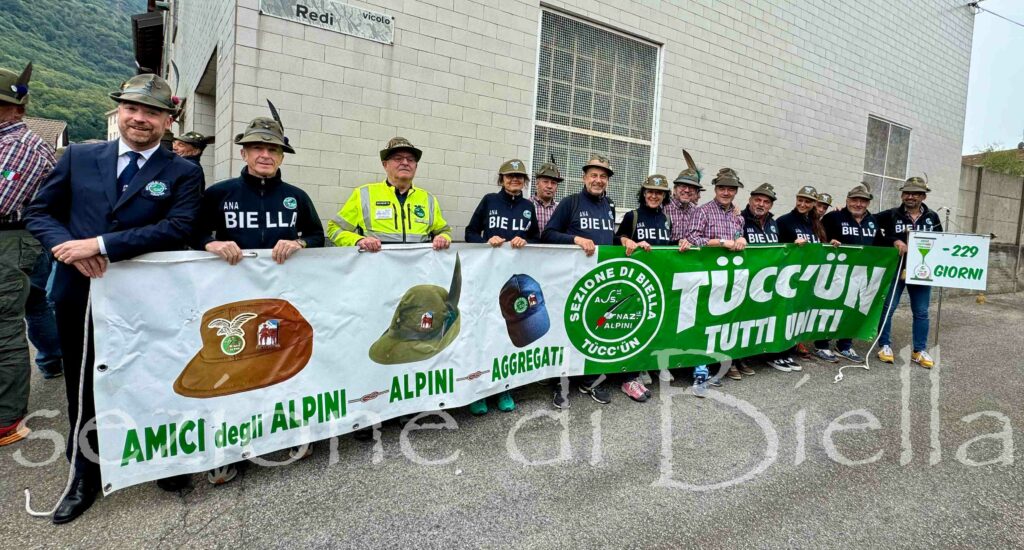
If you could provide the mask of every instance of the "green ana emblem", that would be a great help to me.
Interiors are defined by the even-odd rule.
[[[230,321],[220,318],[211,320],[207,328],[217,328],[217,336],[223,336],[220,346],[221,350],[225,355],[232,356],[236,355],[244,349],[246,344],[242,327],[246,322],[258,316],[252,313],[241,313]]]
[[[420,205],[416,205],[413,210],[414,215],[418,218],[423,218],[425,215],[425,209]]]
[[[288,209],[293,210],[297,207],[297,200],[293,197],[286,197],[283,201],[283,206]]]
[[[151,196],[158,197],[165,195],[167,191],[167,186],[164,182],[158,181],[151,181],[146,185],[145,189]]]
[[[514,305],[514,309],[516,313],[521,314],[527,310],[529,305],[528,300],[524,297],[520,297],[515,300]]]
[[[646,265],[631,259],[616,259],[601,263],[577,281],[569,293],[565,308],[565,324],[567,336],[574,347],[593,362],[611,363],[630,358],[640,352],[654,339],[661,325],[664,312],[665,294],[654,272]]]

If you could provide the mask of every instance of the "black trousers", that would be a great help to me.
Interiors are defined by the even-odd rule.
[[[66,451],[67,459],[71,460],[74,448],[77,443],[81,443],[75,464],[77,476],[100,483],[97,435],[95,424],[95,407],[93,393],[93,375],[94,347],[92,339],[92,319],[88,322],[89,338],[84,350],[87,295],[76,293],[54,302],[59,337],[65,368],[64,377],[67,395],[69,427]],[[74,433],[77,419],[81,407],[81,420],[79,434]],[[83,351],[85,351],[85,367],[83,372],[82,366]],[[82,395],[79,402],[80,383]]]

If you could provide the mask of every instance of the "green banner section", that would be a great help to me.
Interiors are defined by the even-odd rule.
[[[833,246],[812,244],[751,247],[738,254],[714,247],[680,253],[674,249],[656,249],[648,253],[639,250],[627,258],[622,247],[599,247],[597,265],[574,284],[565,303],[564,324],[571,344],[586,357],[586,373],[607,373],[691,366],[785,350],[802,341],[838,338],[874,339],[899,258],[894,248]]]

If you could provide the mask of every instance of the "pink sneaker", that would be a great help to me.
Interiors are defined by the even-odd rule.
[[[645,402],[648,398],[648,397],[642,384],[638,380],[634,379],[623,383],[621,386],[621,390],[633,400],[639,402]]]

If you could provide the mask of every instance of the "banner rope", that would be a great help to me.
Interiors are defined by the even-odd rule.
[[[25,511],[32,517],[52,517],[60,505],[69,493],[73,485],[76,472],[76,460],[79,453],[81,424],[82,420],[82,408],[86,363],[88,358],[89,324],[91,313],[91,290],[87,294],[87,301],[84,322],[84,331],[82,361],[80,367],[80,375],[78,393],[78,404],[76,421],[73,433],[75,442],[72,448],[72,455],[70,459],[70,465],[67,482],[63,491],[53,507],[47,512],[34,511],[31,506],[31,493],[28,487],[24,488],[25,502]]]
[[[896,280],[894,280],[892,288],[892,295],[889,300],[889,304],[888,308],[885,312],[875,338],[865,355],[863,365],[853,364],[840,367],[838,374],[834,378],[834,384],[838,383],[844,379],[843,370],[847,368],[857,368],[866,370],[870,370],[869,361],[871,357],[872,353],[881,337],[881,330],[885,323],[889,318],[896,304],[895,293]],[[895,276],[898,278],[903,268],[907,254],[901,255]]]

